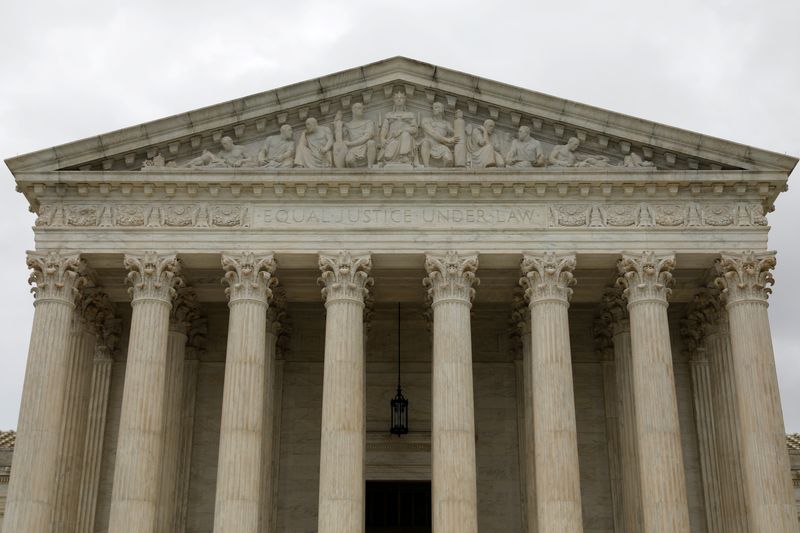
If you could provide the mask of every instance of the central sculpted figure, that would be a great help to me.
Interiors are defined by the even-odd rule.
[[[325,126],[319,126],[315,118],[310,117],[305,121],[306,129],[301,135],[296,147],[295,160],[295,165],[300,167],[311,168],[327,168],[332,166],[332,159],[331,150],[333,146],[334,140],[331,130]]]
[[[453,154],[450,147],[454,146],[460,139],[455,135],[453,127],[444,119],[444,105],[438,101],[432,104],[432,117],[423,118],[421,126],[425,136],[420,146],[421,159],[424,166],[428,168],[431,159],[439,160],[442,166],[447,167],[453,166]]]
[[[520,126],[517,138],[513,140],[509,151],[506,157],[506,163],[509,167],[520,168],[527,168],[537,166],[543,166],[545,162],[543,151],[540,143],[530,135],[530,128],[527,126]]]
[[[415,142],[414,138],[419,130],[415,114],[406,110],[406,95],[402,92],[396,92],[393,98],[393,110],[386,114],[381,127],[380,136],[381,150],[378,158],[388,165],[396,164],[411,165],[416,164]]]
[[[267,138],[264,145],[258,154],[258,165],[269,168],[292,168],[295,152],[295,144],[292,137],[293,133],[292,128],[289,124],[283,124],[280,129],[280,134],[271,136]]]

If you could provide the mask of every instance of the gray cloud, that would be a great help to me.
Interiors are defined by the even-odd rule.
[[[114,1],[82,0],[70,2],[5,2],[0,9],[0,73],[0,156],[7,157],[288,84],[395,55],[403,55],[640,117],[780,152],[800,155],[800,72],[798,68],[800,4],[793,0],[763,2],[734,0],[651,2],[630,1],[508,2],[351,0],[344,5],[318,0],[283,2]],[[0,266],[5,285],[0,312],[5,349],[0,376],[0,428],[16,426],[32,313],[23,251],[33,247],[32,219],[6,168],[0,168],[0,242],[6,259]],[[800,295],[800,251],[795,231],[800,225],[800,193],[794,190],[782,195],[772,216],[771,246],[780,251],[776,288],[770,308],[787,429],[800,432],[800,338],[796,301]]]

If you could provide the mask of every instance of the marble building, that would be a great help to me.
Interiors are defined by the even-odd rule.
[[[404,58],[391,59],[6,160],[22,193],[36,215],[36,249],[28,253],[35,312],[3,532],[423,532],[798,532],[798,522],[767,312],[776,256],[769,250],[767,217],[798,159],[591,107]],[[399,374],[408,404],[408,434],[390,435],[390,401],[396,394]]]

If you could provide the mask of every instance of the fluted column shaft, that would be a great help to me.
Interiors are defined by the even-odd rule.
[[[470,309],[475,290],[471,287],[477,282],[475,275],[478,265],[477,255],[460,255],[454,252],[443,254],[430,254],[426,256],[427,284],[432,301],[433,317],[432,429],[432,516],[434,533],[477,533],[477,491],[471,325]]]
[[[740,254],[723,254],[718,266],[720,276],[717,281],[726,300],[729,318],[734,377],[736,390],[743,472],[750,532],[793,533],[798,531],[798,526],[785,439],[785,434],[767,308],[767,300],[773,280],[770,271],[775,265],[774,253],[758,253],[747,252]]]
[[[266,339],[266,324],[268,303],[272,295],[270,287],[275,266],[273,255],[248,253],[237,256],[223,255],[223,267],[226,271],[224,280],[230,285],[226,291],[229,297],[229,320],[221,423],[214,526],[214,533],[258,533],[261,496],[262,448],[264,444],[264,415]]]
[[[180,289],[172,308],[168,338],[165,384],[164,417],[165,422],[164,447],[162,458],[157,524],[156,531],[163,533],[174,533],[177,527],[177,498],[179,482],[179,469],[183,403],[183,389],[184,369],[189,328],[197,313],[196,295],[191,288]]]
[[[627,299],[630,319],[632,360],[631,372],[635,409],[640,481],[639,487],[642,497],[643,532],[689,532],[688,502],[686,492],[679,423],[667,310],[671,270],[674,266],[674,256],[656,256],[651,252],[637,256],[625,255],[620,263],[620,284],[625,287],[624,295]]]
[[[48,531],[56,499],[56,477],[62,421],[62,405],[68,381],[68,355],[71,324],[77,292],[83,282],[78,272],[82,267],[77,255],[64,255],[54,252],[49,254],[28,253],[28,266],[33,270],[31,281],[36,284],[33,290],[35,295],[33,324],[26,368],[12,471],[7,497],[3,531],[10,533]]]
[[[284,311],[273,304],[268,310],[265,343],[264,387],[267,392],[264,396],[264,405],[263,409],[264,417],[262,456],[261,505],[259,532],[267,533],[273,520],[272,496],[273,490],[273,459],[275,404],[275,365],[277,340],[281,325],[280,319]]]
[[[522,355],[522,376],[521,427],[519,431],[522,436],[520,440],[520,452],[522,456],[520,476],[524,484],[523,490],[526,532],[531,533],[536,533],[538,529],[537,516],[535,466],[536,462],[535,456],[533,399],[532,368],[531,325],[530,310],[525,302],[521,300],[520,307],[516,311],[515,320],[520,331],[520,335]]]
[[[128,278],[132,285],[132,312],[114,477],[109,527],[109,533],[150,533],[155,532],[164,439],[165,422],[164,414],[169,318],[176,285],[180,284],[179,265],[174,255],[160,256],[154,253],[147,253],[142,256],[125,256],[125,266],[130,270]]]
[[[711,382],[712,408],[714,415],[714,433],[719,470],[721,517],[722,532],[731,533],[744,533],[748,531],[748,522],[739,437],[739,424],[733,359],[727,313],[723,312],[719,314],[718,323],[706,329],[705,348],[711,363]]]
[[[84,467],[82,472],[76,531],[80,533],[93,533],[100,478],[100,471],[104,436],[105,432],[108,397],[113,360],[110,355],[110,351],[107,346],[97,346],[93,363],[87,426],[84,448]]]
[[[715,424],[711,398],[711,379],[710,364],[703,349],[696,352],[690,362],[690,370],[692,382],[693,399],[703,481],[704,500],[709,533],[725,532],[721,524],[722,517],[720,513],[721,509],[719,474],[714,427]]]
[[[358,533],[364,531],[365,508],[365,481],[364,472],[365,450],[365,376],[363,310],[367,287],[373,282],[369,276],[371,261],[369,255],[354,256],[346,251],[336,254],[320,254],[319,261],[323,297],[326,309],[326,319],[322,411],[318,529],[318,533]]]
[[[61,436],[59,446],[59,461],[57,479],[57,494],[52,526],[53,533],[70,533],[75,532],[80,484],[88,416],[88,407],[96,338],[94,328],[82,315],[81,310],[76,310],[73,317],[73,330],[70,336],[70,346],[68,351],[67,366],[68,378],[63,407]]]
[[[568,318],[568,307],[574,281],[572,271],[575,267],[575,255],[556,255],[550,252],[541,255],[525,254],[522,264],[522,282],[531,310],[531,374],[534,429],[535,465],[538,531],[547,532],[579,533],[583,530],[581,508],[580,482],[575,411]]]

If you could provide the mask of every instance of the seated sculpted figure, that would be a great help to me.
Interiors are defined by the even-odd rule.
[[[432,106],[432,117],[423,118],[421,122],[421,126],[425,136],[420,145],[420,152],[423,166],[429,167],[431,159],[436,160],[440,162],[440,166],[449,167],[453,166],[453,154],[450,147],[454,146],[459,140],[455,135],[453,128],[444,118],[444,105],[440,102],[435,102]]]
[[[331,151],[334,140],[330,128],[323,126],[319,126],[315,118],[310,117],[305,121],[306,129],[301,135],[296,147],[295,158],[295,165],[300,167],[311,168],[327,168],[332,166],[332,158]]]
[[[216,155],[208,150],[204,150],[202,154],[182,166],[193,168],[199,167],[214,168],[241,167],[252,163],[252,161],[248,156],[243,147],[235,144],[230,136],[225,136],[220,139],[221,149]]]
[[[292,127],[288,124],[283,124],[280,129],[280,134],[269,136],[258,154],[257,160],[259,165],[268,168],[292,168],[295,154],[295,146]]]
[[[372,168],[376,161],[377,149],[375,125],[372,120],[364,118],[364,104],[357,102],[351,106],[352,118],[349,122],[342,124],[342,143],[346,151],[342,151],[344,158],[343,164],[348,168],[365,167]]]
[[[608,158],[601,156],[580,156],[574,153],[580,145],[580,140],[576,137],[571,137],[565,145],[558,145],[554,147],[549,156],[549,162],[551,166],[568,167],[601,167],[610,166]]]
[[[380,152],[378,157],[386,165],[398,164],[403,165],[413,165],[417,163],[414,137],[417,135],[418,129],[417,121],[414,113],[406,110],[406,95],[402,92],[396,92],[393,98],[393,110],[384,117],[380,133]]]
[[[467,150],[470,154],[471,166],[475,168],[497,167],[501,167],[505,166],[505,162],[499,151],[500,141],[494,131],[495,125],[494,120],[486,119],[482,126],[475,126],[468,132],[467,143]]]
[[[518,131],[518,137],[512,140],[511,146],[509,151],[505,158],[507,166],[517,168],[528,168],[536,166],[543,166],[545,162],[544,156],[540,142],[532,137],[531,138],[529,126],[521,126]]]

